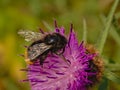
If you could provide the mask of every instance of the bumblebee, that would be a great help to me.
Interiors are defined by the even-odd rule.
[[[39,60],[41,66],[42,65],[43,65],[44,62],[48,54],[49,53],[53,54],[60,55],[64,53],[65,47],[67,43],[67,39],[62,35],[61,34],[56,32],[51,34],[50,33],[48,34],[39,32],[25,31],[19,31],[18,34],[22,35],[25,39],[27,41],[32,41],[31,45],[27,47],[26,55],[27,61],[32,62],[32,63],[37,60]]]

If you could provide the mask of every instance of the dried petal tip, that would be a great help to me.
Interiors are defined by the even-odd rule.
[[[55,28],[58,28],[57,21],[55,19],[54,22]]]
[[[74,31],[73,30],[73,24],[71,22],[70,32]]]
[[[85,45],[83,40],[79,46],[75,33],[71,30],[73,30],[73,24],[71,24],[70,33],[68,37],[66,36],[69,40],[69,41],[65,48],[63,55],[70,65],[67,65],[65,61],[58,55],[53,54],[49,53],[49,54],[45,60],[45,61],[42,68],[39,64],[39,59],[33,64],[32,65],[28,65],[28,69],[26,70],[28,75],[28,80],[26,81],[29,81],[31,85],[31,90],[89,90],[87,89],[91,86],[94,86],[96,82],[98,82],[102,75],[103,65],[102,60],[100,60],[98,52],[92,47]],[[55,32],[59,33],[63,35],[64,35],[63,28],[59,28],[60,32],[58,32],[55,28]]]
[[[39,29],[40,33],[44,34],[44,32],[40,27]]]
[[[54,22],[56,32],[60,32],[59,28],[58,27],[56,19]]]

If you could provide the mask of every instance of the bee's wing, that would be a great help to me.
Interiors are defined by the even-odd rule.
[[[26,30],[20,30],[19,32],[18,30],[18,34],[19,34],[25,38],[25,41],[29,42],[30,41],[36,41],[42,39],[44,36],[44,34],[37,32],[30,31]]]
[[[47,45],[44,43],[39,43],[34,45],[33,45],[28,48],[28,57],[30,60],[34,60],[35,59],[42,54],[47,50],[51,48],[51,45]]]

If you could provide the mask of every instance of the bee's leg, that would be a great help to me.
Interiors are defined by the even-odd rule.
[[[64,53],[65,49],[64,47],[61,52],[55,52],[56,55],[62,55]]]
[[[59,55],[66,63],[69,67],[70,65],[70,64],[69,60],[66,59],[62,53],[61,55]]]
[[[43,66],[43,64],[47,56],[48,52],[47,50],[46,52],[44,52],[41,56],[40,54],[39,61],[40,65]]]
[[[70,62],[65,58],[63,54],[65,50],[65,47],[64,49],[63,47],[62,52],[58,53],[59,52],[55,52],[55,54],[60,56],[67,64],[69,67],[70,65],[71,64],[67,62]]]

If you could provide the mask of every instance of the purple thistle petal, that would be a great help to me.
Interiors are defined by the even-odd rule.
[[[29,81],[31,85],[31,90],[87,90],[87,87],[94,84],[94,81],[91,79],[94,79],[95,76],[96,78],[97,72],[96,66],[92,63],[91,65],[91,62],[93,62],[93,58],[97,56],[96,53],[87,53],[86,47],[84,46],[84,42],[82,41],[79,46],[78,41],[75,34],[73,30],[73,26],[71,23],[71,30],[68,39],[68,43],[65,48],[65,52],[62,54],[66,57],[64,58],[70,62],[70,66],[68,66],[64,60],[57,55],[53,55],[49,54],[45,61],[42,68],[41,66],[40,66],[38,61],[37,61],[33,64],[32,65],[28,65],[28,69],[22,69],[22,71],[27,71],[28,76],[28,80],[24,80],[26,81]],[[59,33],[64,36],[65,30],[63,27],[59,28],[57,27],[57,23],[55,26],[56,26],[55,32]]]
[[[60,33],[62,35],[64,35],[65,31],[64,27],[61,27],[60,30],[59,34]]]
[[[68,45],[71,48],[71,50],[74,50],[75,51],[76,49],[78,49],[78,41],[73,30],[71,30],[70,35],[69,35]],[[71,28],[72,29],[72,28]]]
[[[65,31],[64,27],[58,28],[58,26],[55,30],[55,32],[60,33],[62,35],[64,35]]]
[[[60,32],[59,28],[56,28],[55,30],[56,32]]]

